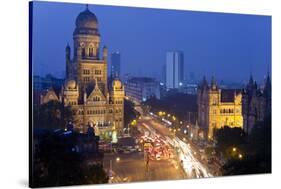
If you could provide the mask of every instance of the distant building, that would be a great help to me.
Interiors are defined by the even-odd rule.
[[[168,51],[166,55],[166,78],[165,76],[166,84],[166,88],[167,90],[172,89],[176,89],[180,88],[183,84],[184,76],[184,57],[183,52],[179,51]]]
[[[213,134],[215,129],[221,128],[225,126],[234,127],[238,127],[243,128],[242,103],[242,89],[220,89],[213,77],[210,86],[204,76],[203,80],[198,88],[197,96],[198,114],[198,118],[199,126],[204,129],[209,139],[213,139]]]
[[[35,106],[40,104],[40,95],[45,91],[51,88],[57,91],[58,90],[60,90],[62,85],[64,84],[64,79],[58,78],[55,77],[50,74],[48,74],[44,77],[40,76],[37,75],[33,76],[33,103]]]
[[[125,86],[125,93],[127,97],[134,101],[138,103],[140,103],[147,100],[152,97],[157,97],[155,98],[160,99],[160,86],[159,82],[155,79],[154,78],[142,77],[135,77],[128,80]]]
[[[162,82],[164,86],[166,83],[166,65],[165,63],[162,67],[161,72],[161,84]]]
[[[198,86],[197,84],[184,84],[184,86],[179,89],[179,92],[186,94],[195,95],[197,94],[197,90]]]
[[[120,52],[116,51],[118,52],[113,52],[111,55],[111,74],[110,74],[112,78],[120,78],[121,60],[120,53]]]
[[[243,106],[243,110],[242,108],[244,123],[244,131],[247,133],[251,133],[251,131],[256,123],[263,121],[267,113],[271,113],[271,83],[269,75],[268,75],[264,84],[263,88],[258,88],[256,81],[255,83],[252,76],[250,76],[250,79],[244,91],[243,92],[243,100],[242,98]]]
[[[57,78],[50,74],[48,74],[44,77],[40,76],[37,75],[33,76],[33,89],[36,90],[43,90],[47,89],[51,87],[62,87],[60,86],[64,83],[64,79],[60,78]]]

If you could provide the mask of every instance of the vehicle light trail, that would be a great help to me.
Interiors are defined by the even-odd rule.
[[[213,175],[209,173],[208,172],[204,166],[195,158],[189,145],[188,145],[177,137],[175,137],[174,142],[175,140],[175,144],[179,149],[180,158],[183,162],[183,166],[185,170],[188,175],[191,175],[193,170],[194,169],[197,178],[204,177],[213,177]]]
[[[179,157],[179,161],[180,159],[182,163],[181,167],[182,166],[187,176],[192,177],[198,178],[207,177],[213,177],[213,175],[207,171],[207,170],[198,159],[194,156],[193,151],[190,146],[187,143],[180,139],[176,136],[165,136],[161,137],[163,141],[164,142],[175,148],[177,148],[177,152]],[[158,135],[157,130],[144,123],[141,124],[149,131],[151,136],[154,137],[160,136]]]

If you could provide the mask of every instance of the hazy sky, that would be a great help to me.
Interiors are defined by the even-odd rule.
[[[271,17],[267,16],[262,16],[231,14],[184,11],[141,8],[134,8],[110,6],[89,5],[89,9],[97,16],[101,35],[101,46],[106,45],[110,53],[116,51],[120,51],[121,55],[121,70],[122,74],[129,73],[136,75],[154,76],[160,78],[162,70],[162,67],[165,63],[165,53],[169,50],[182,50],[184,53],[184,59],[185,75],[188,77],[191,71],[200,78],[204,75],[210,78],[213,74],[218,80],[242,82],[248,79],[251,72],[257,81],[261,81],[269,68],[271,71]],[[44,75],[50,73],[60,77],[64,75],[65,67],[65,47],[68,41],[73,46],[72,36],[75,25],[75,20],[79,13],[85,10],[85,5],[81,4],[41,2],[34,2],[33,27],[33,62],[34,74]]]

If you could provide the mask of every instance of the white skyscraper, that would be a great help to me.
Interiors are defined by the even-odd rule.
[[[177,89],[181,86],[182,86],[184,78],[184,56],[182,51],[170,51],[166,53],[166,86],[167,90],[172,89]]]

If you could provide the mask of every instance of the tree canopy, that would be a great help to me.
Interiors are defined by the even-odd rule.
[[[70,107],[71,106],[64,106],[61,102],[55,101],[51,101],[49,102],[41,105],[37,107],[34,107],[33,112],[33,126],[36,128],[45,128],[52,129],[63,128],[66,126],[67,122],[73,119],[72,111]]]

